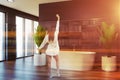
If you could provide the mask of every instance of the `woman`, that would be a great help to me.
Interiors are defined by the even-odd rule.
[[[59,69],[59,54],[58,56],[60,48],[59,47],[58,37],[59,31],[60,17],[57,13],[56,16],[57,18],[56,27],[54,31],[48,31],[48,32],[45,37],[42,43],[39,48],[39,49],[43,50],[41,49],[47,44],[48,44],[47,48],[45,52],[47,57],[48,69],[48,73],[50,74],[50,78],[52,78],[51,71],[51,63],[52,57],[55,59],[56,63],[57,72],[57,76],[60,76]]]

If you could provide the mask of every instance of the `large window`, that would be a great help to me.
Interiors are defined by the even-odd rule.
[[[34,31],[33,28],[37,26],[38,24],[38,22],[37,21],[33,21],[29,19],[27,19],[20,17],[16,16],[16,38],[17,42],[16,40],[17,50],[16,48],[17,52],[17,58],[27,56],[33,55],[34,51],[33,36],[32,35]]]
[[[33,28],[32,25],[33,27],[32,20],[26,19],[25,20],[25,56],[28,56],[33,54],[33,40],[32,36],[33,30],[32,32]]]
[[[17,37],[16,35],[16,40],[17,46],[16,44],[17,48],[17,50],[16,48],[17,52],[17,58],[20,57],[24,57],[24,19],[20,17],[16,17],[16,33]]]
[[[5,14],[1,12],[0,13],[0,61],[5,60]]]

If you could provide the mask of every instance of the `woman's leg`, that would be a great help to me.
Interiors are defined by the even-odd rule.
[[[47,58],[47,63],[48,69],[48,73],[51,74],[51,61],[52,57],[48,55],[46,56]]]
[[[58,76],[60,76],[59,69],[59,55],[56,55],[52,57],[54,58],[56,62],[57,72]]]

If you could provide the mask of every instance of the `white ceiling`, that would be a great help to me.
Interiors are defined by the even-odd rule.
[[[13,8],[27,13],[37,16],[39,16],[39,4],[50,3],[55,2],[68,1],[70,0],[14,0],[16,1],[12,3],[7,1],[8,0],[0,0],[0,4],[5,6]]]

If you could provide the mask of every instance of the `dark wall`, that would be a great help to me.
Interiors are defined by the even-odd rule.
[[[119,7],[120,0],[87,0],[71,0],[73,1],[58,2],[54,3],[40,4],[39,7],[39,23],[48,28],[49,30],[51,26],[55,26],[55,22],[49,22],[52,21],[56,21],[56,14],[59,13],[61,17],[61,24],[60,31],[65,33],[62,34],[62,37],[63,35],[67,37],[63,37],[65,38],[70,39],[71,34],[75,34],[72,36],[75,36],[82,39],[82,44],[90,44],[91,46],[89,47],[93,48],[97,48],[99,47],[98,39],[98,35],[96,29],[97,26],[100,26],[102,21],[104,21],[110,24],[114,23],[116,27],[119,27],[120,23],[120,18],[119,9],[120,5]],[[92,41],[95,41],[97,43],[97,47],[96,46],[96,44],[90,43],[93,37],[94,40]],[[77,34],[82,34],[78,36],[77,35]],[[77,32],[79,33],[74,33],[72,32]],[[94,37],[92,36],[93,34],[94,36]],[[81,48],[80,45],[79,48]],[[80,28],[80,32],[79,30]],[[87,48],[86,46],[85,48]],[[94,34],[95,33],[97,34]],[[79,40],[80,42],[80,39]]]
[[[109,18],[110,21],[110,18],[113,22],[113,18],[115,20],[117,19],[118,21],[119,10],[119,6],[120,0],[96,0],[98,1],[94,0],[71,0],[73,1],[60,2],[56,3],[40,4],[39,7],[39,20],[42,21],[44,20],[47,21],[55,20],[55,17],[54,17],[56,13],[59,13],[61,16],[62,20],[70,20],[83,19],[98,18]]]

